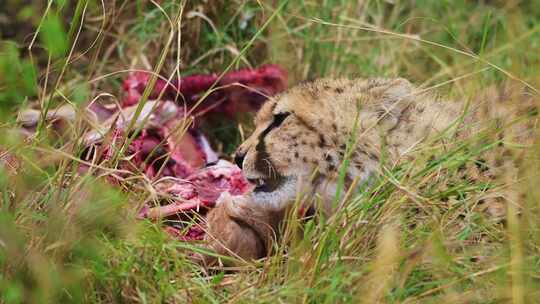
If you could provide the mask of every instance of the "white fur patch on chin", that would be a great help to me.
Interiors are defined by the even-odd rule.
[[[296,197],[298,190],[298,183],[297,179],[289,176],[280,188],[271,192],[253,192],[252,194],[253,202],[258,205],[259,205],[268,210],[274,211],[278,211],[282,210],[286,208],[293,203]]]

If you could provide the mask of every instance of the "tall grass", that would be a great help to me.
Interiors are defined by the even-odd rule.
[[[534,1],[236,1],[83,1],[14,2],[0,11],[19,32],[0,31],[8,40],[1,41],[0,71],[1,159],[17,158],[13,168],[4,161],[0,173],[0,302],[104,302],[183,302],[212,303],[232,302],[373,303],[534,303],[540,296],[538,156],[539,147],[526,147],[527,157],[520,156],[520,194],[506,199],[514,203],[503,205],[503,219],[495,220],[481,208],[492,193],[503,190],[511,181],[479,183],[461,177],[460,169],[467,164],[479,164],[479,157],[497,145],[498,139],[479,133],[461,141],[421,146],[414,161],[394,166],[381,163],[381,174],[370,187],[356,193],[343,193],[348,202],[331,218],[318,217],[301,223],[291,212],[274,255],[243,267],[203,269],[186,258],[195,245],[171,240],[153,223],[133,221],[138,207],[149,194],[127,182],[116,188],[103,181],[105,176],[116,172],[115,163],[104,163],[99,176],[77,174],[82,124],[74,124],[74,131],[61,139],[50,135],[50,126],[42,120],[39,135],[27,142],[14,131],[16,110],[36,103],[44,113],[57,104],[72,103],[81,108],[91,99],[117,99],[120,83],[131,69],[148,69],[169,77],[277,62],[290,71],[291,84],[315,77],[402,76],[425,88],[462,100],[470,100],[490,86],[501,86],[510,79],[528,87],[529,94],[538,100],[540,56],[540,6]],[[241,130],[249,133],[251,126],[246,117],[238,117],[238,123],[220,121],[205,127],[225,158],[241,142]]]

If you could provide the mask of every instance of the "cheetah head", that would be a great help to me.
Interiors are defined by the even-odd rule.
[[[323,103],[324,93],[319,90],[320,96],[313,91],[315,87],[311,83],[294,87],[288,91],[269,100],[256,115],[255,120],[256,128],[249,138],[238,148],[235,154],[235,162],[243,171],[248,180],[255,185],[253,192],[253,198],[254,202],[269,209],[278,210],[284,208],[288,202],[294,201],[297,194],[310,184],[314,172],[327,176],[337,169],[339,156],[336,147],[340,145],[342,138],[336,137],[338,125],[332,121],[339,119],[339,113],[330,113],[331,109]],[[349,116],[341,118],[345,120],[350,120]]]
[[[304,83],[270,99],[261,109],[255,117],[255,130],[247,140],[236,150],[235,161],[250,182],[256,185],[253,191],[253,202],[274,210],[281,210],[296,198],[299,192],[315,190],[325,198],[335,195],[335,179],[345,152],[346,144],[351,137],[353,127],[356,117],[361,123],[360,130],[363,135],[359,139],[356,151],[351,158],[351,164],[347,170],[347,176],[366,180],[373,172],[378,164],[376,145],[374,139],[379,133],[370,130],[367,126],[373,122],[384,128],[379,130],[389,130],[396,125],[399,114],[403,107],[393,107],[392,104],[410,91],[410,84],[405,80],[373,79],[369,80],[353,79],[320,79],[314,82]]]

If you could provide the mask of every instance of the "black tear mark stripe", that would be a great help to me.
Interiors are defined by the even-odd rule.
[[[268,167],[271,163],[268,152],[267,153],[266,148],[264,142],[264,138],[259,137],[259,141],[256,146],[256,150],[257,154],[256,155],[255,166],[256,170],[265,174],[267,170],[268,172]]]
[[[258,171],[263,172],[269,169],[269,166],[273,166],[271,161],[270,156],[266,150],[265,142],[264,141],[267,134],[272,130],[280,126],[283,122],[291,113],[285,112],[283,113],[275,114],[272,123],[259,135],[258,142],[255,148],[257,153],[255,163],[255,167]]]

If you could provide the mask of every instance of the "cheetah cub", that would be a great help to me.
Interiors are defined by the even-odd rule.
[[[420,144],[442,132],[452,133],[454,137],[464,138],[480,129],[482,120],[507,119],[519,114],[520,104],[508,110],[509,102],[490,100],[500,98],[485,96],[483,102],[461,103],[441,100],[426,92],[414,87],[405,79],[378,79],[323,79],[308,83],[304,83],[270,99],[255,116],[255,132],[238,148],[234,160],[255,187],[247,197],[237,201],[228,195],[209,215],[209,242],[211,247],[220,253],[227,254],[227,244],[234,244],[236,253],[243,244],[267,244],[270,233],[257,233],[260,229],[246,224],[248,216],[251,221],[259,219],[272,229],[276,228],[275,216],[295,202],[299,192],[317,195],[322,199],[322,211],[328,215],[336,209],[332,205],[337,189],[340,167],[345,158],[350,160],[345,172],[345,187],[365,184],[374,175],[380,173],[382,154],[386,164],[397,164],[414,158],[413,154]],[[521,127],[516,132],[526,139],[533,128]],[[241,258],[257,258],[263,255],[259,249],[257,254],[245,254]],[[226,236],[219,231],[235,231]],[[254,233],[245,233],[246,228]],[[259,238],[256,242],[248,238]]]

